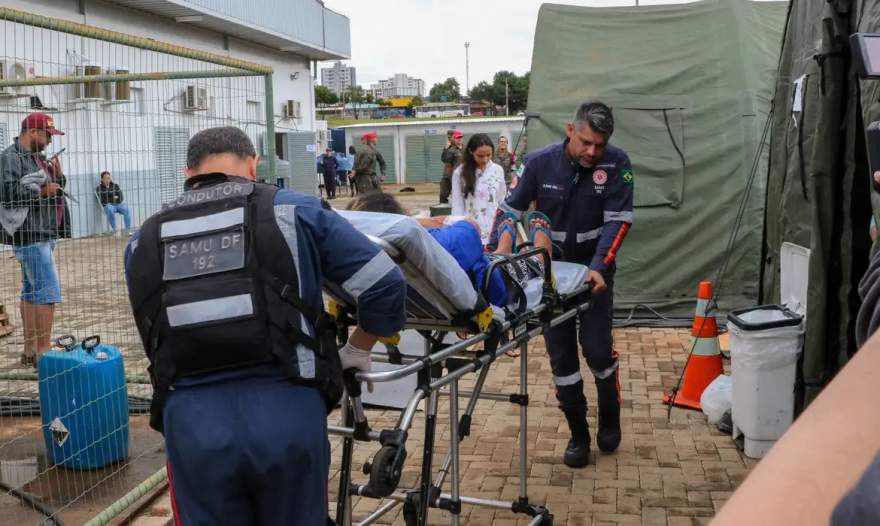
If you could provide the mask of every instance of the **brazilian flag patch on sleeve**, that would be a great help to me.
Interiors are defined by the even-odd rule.
[[[634,180],[634,178],[633,173],[631,169],[626,169],[622,171],[621,175],[622,181],[626,184],[633,184]]]

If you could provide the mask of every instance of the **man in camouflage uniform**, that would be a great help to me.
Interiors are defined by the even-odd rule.
[[[358,193],[364,193],[379,189],[379,181],[384,181],[386,174],[386,162],[376,148],[378,140],[378,135],[374,132],[368,132],[362,136],[362,140],[363,144],[357,149],[352,172]],[[377,177],[376,170],[376,164],[378,161],[381,173],[381,177]]]
[[[458,165],[462,163],[463,155],[462,143],[463,141],[463,132],[456,130],[450,130],[448,134],[449,143],[443,151],[441,155],[441,160],[444,164],[444,169],[440,184],[439,203],[448,203],[452,188],[451,181],[453,172]]]
[[[502,167],[506,185],[510,187],[514,175],[515,161],[515,157],[508,149],[508,138],[503,135],[499,137],[498,146],[495,150],[492,161]]]

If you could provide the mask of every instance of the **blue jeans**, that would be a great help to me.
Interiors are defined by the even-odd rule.
[[[113,204],[104,204],[104,210],[111,230],[116,230],[116,220],[115,215],[120,214],[123,216],[126,230],[131,230],[131,213],[129,208],[126,203]]]
[[[37,305],[46,305],[60,303],[62,298],[59,279],[55,266],[54,257],[55,241],[51,240],[18,247],[14,247],[14,253],[22,268],[23,282],[21,300]]]

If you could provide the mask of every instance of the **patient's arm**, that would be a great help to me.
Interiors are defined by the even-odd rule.
[[[436,217],[419,218],[417,220],[422,227],[427,228],[443,228],[445,225],[444,221],[446,216],[434,216]]]

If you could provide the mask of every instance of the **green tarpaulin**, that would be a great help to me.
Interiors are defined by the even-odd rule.
[[[806,400],[812,399],[855,349],[852,326],[859,304],[854,287],[868,265],[870,204],[864,137],[864,129],[869,122],[880,119],[878,81],[858,81],[850,65],[849,35],[855,32],[880,32],[880,0],[793,0],[790,7],[780,60],[775,94],[766,218],[765,302],[779,296],[779,248],[782,242],[792,242],[811,249],[806,334],[801,373]]]
[[[596,97],[613,107],[617,127],[610,142],[627,150],[635,170],[635,222],[620,254],[616,284],[616,308],[627,311],[636,304],[647,304],[669,314],[692,315],[698,281],[713,278],[721,262],[770,107],[786,13],[786,3],[733,0],[710,0],[686,5],[614,8],[588,8],[544,4],[537,23],[527,110],[541,113],[540,119],[531,119],[528,128],[529,151],[560,139],[579,102]],[[722,310],[755,304],[759,298],[767,166],[766,158],[760,168],[721,290],[720,305]]]

